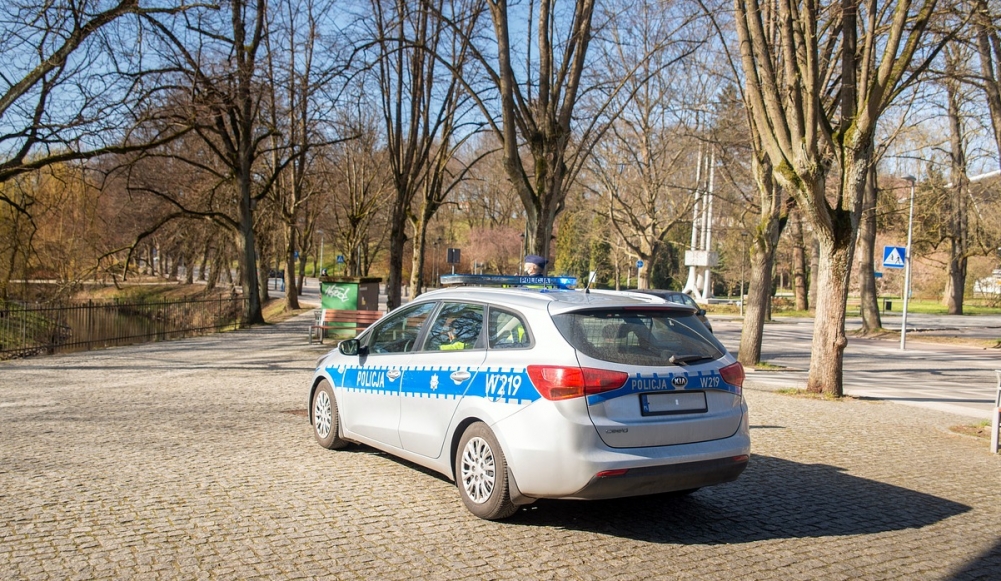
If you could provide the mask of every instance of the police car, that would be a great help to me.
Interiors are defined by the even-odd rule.
[[[695,309],[648,295],[554,288],[558,281],[545,278],[540,288],[459,287],[430,292],[391,312],[354,339],[345,340],[320,359],[309,391],[309,416],[316,440],[327,449],[341,448],[351,442],[368,445],[439,472],[456,481],[461,500],[474,515],[486,519],[504,519],[537,499],[600,499],[673,492],[683,493],[736,479],[747,465],[750,449],[748,410],[742,395],[743,368],[696,318]]]

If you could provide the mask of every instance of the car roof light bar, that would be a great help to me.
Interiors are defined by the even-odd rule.
[[[576,286],[577,278],[565,276],[561,277],[550,277],[507,275],[448,274],[440,276],[441,285],[458,286],[462,285],[473,286],[537,286],[561,289],[571,289]]]

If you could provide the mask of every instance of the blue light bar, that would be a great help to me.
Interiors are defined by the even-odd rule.
[[[577,277],[546,277],[511,275],[483,275],[461,274],[440,275],[440,281],[442,285],[498,286],[531,286],[564,289],[573,289],[577,282]]]

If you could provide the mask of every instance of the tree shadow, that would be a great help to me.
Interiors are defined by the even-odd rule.
[[[602,501],[540,501],[525,507],[507,522],[520,525],[547,526],[586,531],[657,543],[700,544],[725,544],[777,539],[867,534],[923,527],[970,510],[969,506],[908,489],[846,474],[841,468],[820,464],[804,464],[774,457],[754,455],[743,475],[735,482],[704,489],[685,497],[662,495]]]
[[[978,580],[997,579],[1001,570],[1001,539],[997,539],[994,544],[983,553],[975,559],[967,563],[958,571],[946,579],[949,581],[969,581]]]

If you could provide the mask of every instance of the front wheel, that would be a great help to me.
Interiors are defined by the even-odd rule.
[[[312,401],[312,416],[313,432],[316,439],[321,446],[328,449],[343,448],[348,443],[338,436],[339,421],[337,407],[332,388],[327,380],[321,380],[314,393]]]
[[[460,440],[455,460],[455,476],[461,498],[468,510],[478,517],[488,520],[498,520],[512,515],[518,510],[510,498],[506,461],[499,445],[491,431],[485,424],[478,422],[469,426]]]

